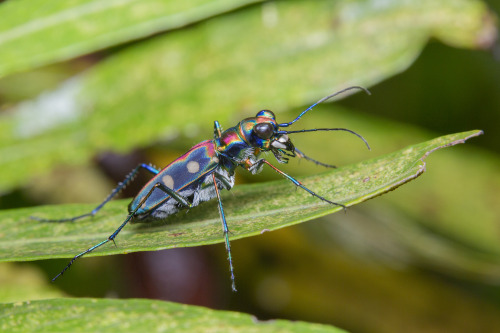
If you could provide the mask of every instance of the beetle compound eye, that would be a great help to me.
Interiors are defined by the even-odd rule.
[[[256,125],[255,125],[253,129],[253,130],[259,138],[266,140],[270,138],[273,135],[274,131],[273,127],[271,124],[267,123],[260,123]]]

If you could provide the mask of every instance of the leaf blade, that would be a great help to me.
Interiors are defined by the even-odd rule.
[[[0,241],[0,261],[30,260],[71,257],[98,242],[107,238],[126,216],[126,206],[128,199],[109,203],[103,211],[91,221],[87,220],[74,223],[39,223],[28,219],[28,215],[36,215],[47,218],[57,218],[75,216],[89,211],[96,206],[86,205],[71,205],[49,206],[0,212],[0,220],[5,225],[1,228],[4,235]],[[400,151],[323,174],[308,177],[303,183],[321,195],[349,206],[362,202],[392,190],[422,174],[425,169],[424,159],[435,150],[465,142],[465,140],[482,134],[482,131],[470,131],[440,137],[430,141],[408,147]],[[274,230],[306,221],[338,211],[341,207],[328,205],[304,193],[290,191],[290,183],[285,180],[267,183],[241,186],[235,188],[232,195],[225,193],[223,199],[232,240],[256,235],[265,231]],[[158,250],[176,247],[196,246],[223,242],[216,202],[213,200],[191,211],[186,215],[182,212],[157,223],[130,225],[122,231],[117,239],[119,247],[105,246],[88,256],[124,253],[148,250]]]
[[[61,298],[47,300],[0,304],[0,326],[4,331],[15,332],[93,332],[99,331],[112,332],[136,332],[148,330],[154,332],[164,332],[174,330],[178,332],[209,332],[220,331],[222,326],[226,332],[334,332],[340,333],[345,331],[327,325],[285,320],[259,321],[249,314],[209,309],[198,306],[179,304],[156,300],[134,299],[123,300],[113,299],[82,299]]]
[[[262,0],[244,0],[234,1],[220,0],[212,1],[202,0],[180,1],[136,0],[115,0],[103,1],[83,0],[53,3],[49,6],[42,0],[30,0],[29,6],[31,10],[26,10],[26,1],[9,2],[0,6],[0,15],[4,18],[0,23],[0,77],[14,73],[61,61],[70,59],[163,31],[179,28],[199,21]]]
[[[406,69],[417,57],[428,39],[434,36],[436,31],[458,31],[463,40],[462,46],[477,48],[478,27],[493,24],[483,18],[489,14],[482,2],[462,1],[458,7],[455,1],[439,2],[441,20],[434,20],[436,1],[387,2],[387,7],[379,8],[371,2],[283,1],[250,8],[226,15],[125,48],[52,93],[52,97],[63,100],[71,106],[54,115],[54,103],[44,104],[42,96],[28,109],[7,114],[0,123],[0,166],[6,176],[0,178],[0,191],[9,190],[49,171],[58,163],[82,164],[97,151],[104,149],[123,151],[146,145],[159,139],[208,128],[214,120],[227,124],[251,115],[261,108],[269,108],[277,111],[310,103],[327,94],[351,84],[370,86]],[[296,21],[303,16],[315,19]],[[397,29],[386,23],[397,22]]]

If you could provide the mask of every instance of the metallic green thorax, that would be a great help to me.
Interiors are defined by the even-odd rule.
[[[224,165],[228,171],[232,174],[238,165],[248,170],[258,158],[261,152],[269,151],[273,149],[271,143],[280,136],[277,132],[278,128],[274,115],[271,111],[263,110],[258,113],[256,117],[247,118],[238,123],[237,125],[222,132],[220,136],[215,138],[214,141],[218,155],[225,161]],[[266,126],[273,131],[268,138],[263,138],[258,135],[254,129],[259,126]],[[258,125],[260,124],[268,124],[266,125]]]

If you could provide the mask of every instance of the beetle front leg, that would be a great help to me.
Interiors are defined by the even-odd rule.
[[[306,160],[313,162],[314,164],[329,168],[336,168],[336,166],[324,163],[316,160],[306,155],[302,152],[296,148],[295,147],[295,152],[297,157],[299,158],[303,158]]]
[[[262,168],[263,164],[267,164],[277,172],[292,182],[297,186],[301,188],[307,192],[323,201],[327,202],[327,203],[335,205],[340,206],[344,209],[344,212],[346,210],[346,206],[342,204],[334,202],[331,201],[317,194],[303,185],[302,183],[284,172],[280,170],[271,164],[271,163],[264,159],[258,159],[251,168]]]
[[[253,174],[256,174],[261,172],[263,168],[263,159],[255,160],[257,159],[250,158],[246,160],[245,160],[242,166],[244,168]]]

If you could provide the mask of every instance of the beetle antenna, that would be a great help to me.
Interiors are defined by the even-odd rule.
[[[302,133],[306,132],[323,131],[345,131],[355,135],[361,139],[366,145],[369,150],[371,150],[371,149],[367,141],[364,137],[357,133],[351,130],[344,128],[320,128],[318,129],[307,129],[292,131],[277,131],[278,134],[285,134]]]
[[[307,109],[300,113],[300,115],[292,121],[291,122],[278,124],[279,127],[287,127],[291,125],[297,121],[307,112],[313,108],[317,105],[330,99],[334,97],[347,91],[355,89],[362,90],[368,94],[368,95],[372,95],[371,94],[369,90],[363,87],[359,86],[352,86],[347,88],[346,88],[327,96],[319,100],[315,103],[308,107]]]

